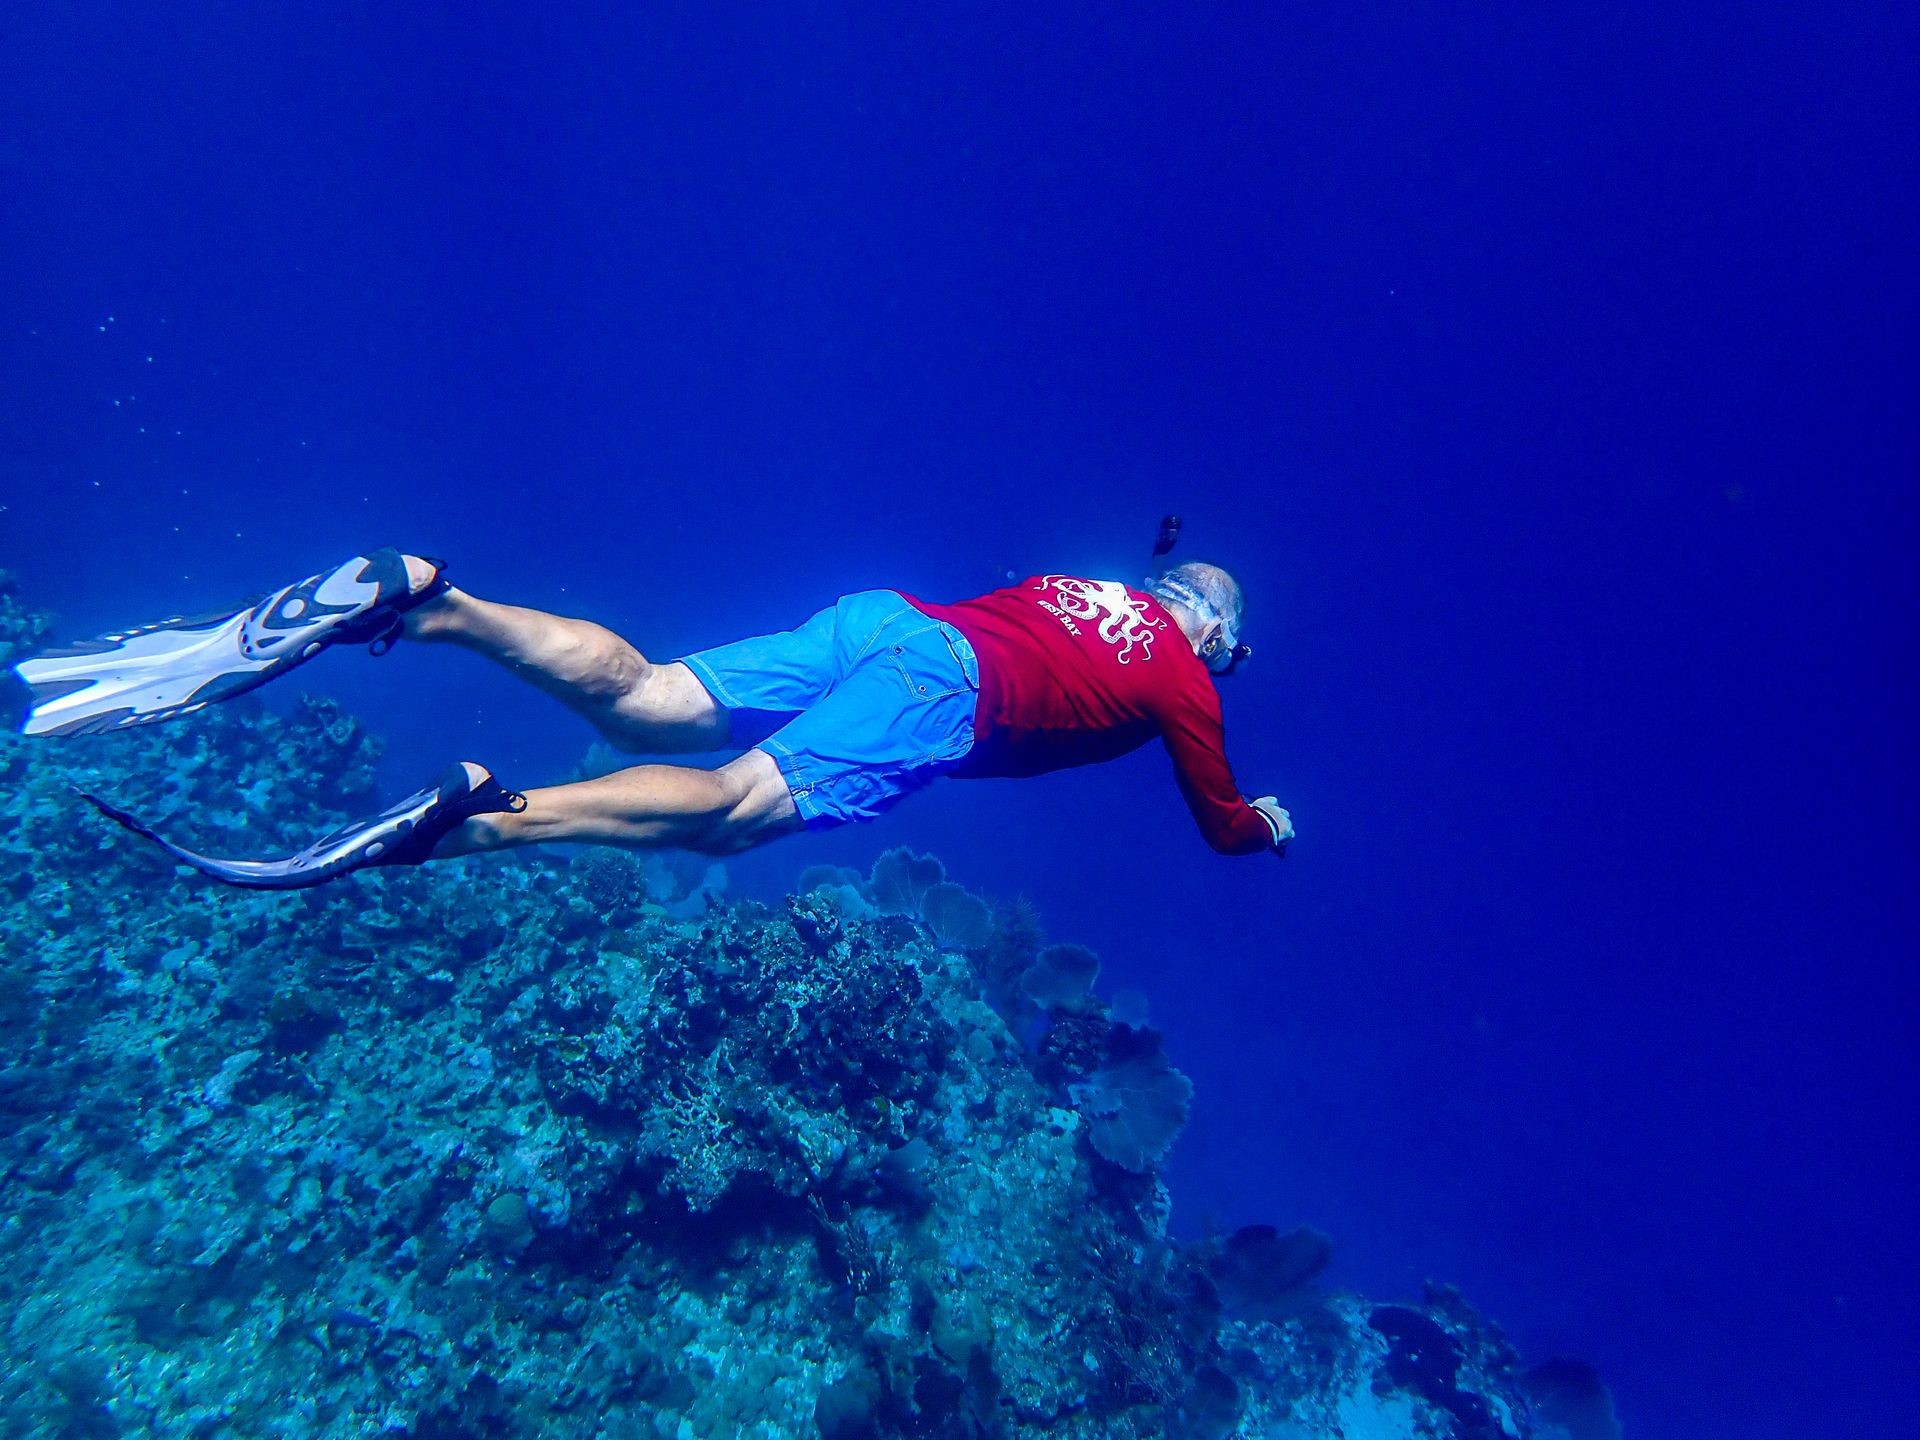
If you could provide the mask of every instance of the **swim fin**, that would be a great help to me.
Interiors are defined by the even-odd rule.
[[[381,654],[400,633],[400,615],[448,589],[436,560],[434,581],[418,594],[410,592],[404,557],[394,548],[381,548],[223,614],[166,620],[45,652],[15,667],[29,691],[24,734],[70,736],[101,733],[175,718],[263,685],[334,644],[368,642]]]
[[[369,818],[342,826],[296,854],[280,859],[224,859],[198,854],[167,839],[128,812],[89,792],[77,792],[109,819],[156,844],[177,859],[222,882],[242,888],[284,890],[310,888],[368,866],[420,865],[448,832],[473,815],[525,810],[525,796],[504,789],[489,773],[474,781],[464,765],[456,764],[444,771],[435,782]]]

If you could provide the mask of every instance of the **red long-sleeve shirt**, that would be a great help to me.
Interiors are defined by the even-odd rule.
[[[1116,758],[1159,736],[1169,752],[1182,793],[1209,845],[1226,854],[1256,853],[1272,845],[1272,828],[1240,795],[1225,755],[1221,707],[1211,676],[1167,611],[1152,597],[1116,582],[1050,574],[951,605],[906,597],[918,610],[959,630],[976,651],[980,670],[975,747],[953,773],[963,777],[1027,776]]]

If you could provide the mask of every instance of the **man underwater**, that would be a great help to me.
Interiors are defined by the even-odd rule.
[[[42,654],[16,667],[29,690],[28,735],[85,735],[173,719],[260,686],[337,643],[367,643],[380,654],[397,639],[458,644],[506,665],[578,712],[620,750],[654,755],[752,747],[715,769],[648,763],[598,778],[515,794],[472,761],[452,766],[433,785],[282,860],[217,859],[186,850],[97,796],[85,796],[106,815],[216,879],[250,888],[302,889],[369,866],[405,864],[551,841],[734,853],[796,831],[871,819],[938,777],[1018,777],[1110,759],[1162,738],[1184,797],[1209,845],[1223,853],[1283,852],[1293,827],[1274,797],[1243,799],[1226,760],[1215,676],[1231,673],[1250,651],[1240,643],[1243,597],[1233,577],[1211,564],[1177,564],[1137,591],[1118,582],[1047,574],[956,604],[934,604],[886,589],[848,594],[795,629],[656,663],[601,625],[479,599],[449,585],[441,562],[385,549],[361,556],[225,615],[172,619]]]

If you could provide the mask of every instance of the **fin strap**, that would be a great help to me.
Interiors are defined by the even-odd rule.
[[[490,813],[520,813],[528,806],[524,794],[507,790],[491,775],[470,789],[464,767],[456,764],[444,772],[439,782],[440,799],[425,816],[368,863],[374,865],[417,865],[425,862],[441,839],[469,818]]]
[[[351,823],[297,854],[275,859],[226,859],[204,855],[174,843],[129,812],[95,794],[76,788],[76,793],[113,822],[155,844],[176,859],[222,882],[247,888],[281,890],[308,888],[367,866],[418,865],[427,860],[443,837],[470,817],[490,813],[525,811],[526,796],[504,788],[491,775],[472,785],[462,764],[450,766],[432,785],[371,820]],[[416,821],[402,817],[409,809],[420,816]]]
[[[389,653],[404,631],[404,614],[444,594],[453,587],[444,575],[448,562],[437,557],[417,556],[432,567],[433,574],[427,585],[418,592],[409,591],[405,596],[395,599],[387,608],[389,613],[378,631],[369,638],[368,653],[377,658]]]

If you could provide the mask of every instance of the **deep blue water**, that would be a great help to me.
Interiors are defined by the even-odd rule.
[[[980,890],[1034,895],[1054,932],[1100,950],[1108,984],[1144,989],[1199,1097],[1173,1166],[1180,1223],[1313,1220],[1340,1241],[1337,1279],[1386,1293],[1449,1278],[1536,1355],[1571,1350],[1600,1364],[1640,1440],[1888,1435],[1904,1430],[1913,1298],[1914,899],[1915,419],[1915,12],[1890,5],[1604,9],[1340,7],[810,9],[360,6],[268,13],[255,6],[8,7],[0,32],[0,557],[74,634],[230,600],[382,541],[448,555],[469,589],[600,618],[658,656],[793,622],[842,591],[883,584],[950,599],[1039,568],[1138,577],[1160,512],[1186,515],[1186,549],[1233,567],[1251,591],[1257,660],[1227,694],[1231,751],[1248,790],[1279,792],[1303,837],[1286,863],[1215,858],[1194,835],[1158,753],[1035,783],[946,784],[870,830],[788,842],[736,866],[739,885],[771,890],[804,864],[914,843]],[[390,736],[396,788],[460,755],[532,784],[564,774],[591,738],[579,723],[469,658],[405,652],[306,671]]]

